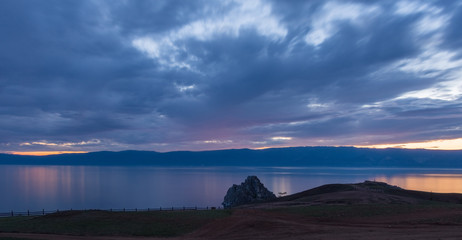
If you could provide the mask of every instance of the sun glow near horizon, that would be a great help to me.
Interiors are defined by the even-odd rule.
[[[8,152],[6,153],[17,155],[34,156],[41,156],[56,155],[61,154],[78,153],[89,153],[86,151],[35,151],[33,152]]]
[[[416,149],[442,150],[462,150],[462,138],[458,138],[456,139],[443,139],[433,140],[421,142],[401,143],[391,144],[364,145],[354,145],[354,147],[363,148],[376,148],[380,149],[391,148]]]
[[[443,139],[433,140],[418,142],[396,143],[382,144],[360,145],[341,145],[343,144],[337,145],[305,145],[308,146],[317,146],[340,147],[344,147],[369,148],[383,149],[390,148],[413,149],[441,150],[462,150],[462,138],[455,139]],[[258,150],[262,150],[270,148],[278,148],[295,147],[297,146],[281,145],[270,145],[266,146],[256,147],[250,149]]]

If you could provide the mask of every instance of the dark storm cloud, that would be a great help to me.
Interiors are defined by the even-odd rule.
[[[417,1],[234,1],[225,2],[194,1],[0,1],[0,142],[4,151],[48,149],[63,150],[119,150],[128,148],[158,150],[257,147],[274,144],[303,145],[319,144],[320,139],[339,145],[363,144],[366,138],[368,143],[395,142],[460,137],[459,119],[462,93],[457,82],[462,65],[458,60],[461,45],[459,25],[462,8],[456,1],[421,2]]]
[[[450,20],[450,23],[447,28],[446,34],[446,40],[449,46],[449,48],[455,48],[461,51],[462,45],[462,31],[460,27],[460,23],[462,20],[462,8],[460,7],[459,7],[455,9],[455,11]]]
[[[16,119],[12,117],[22,113],[28,114],[29,119],[24,121],[31,123],[56,121],[47,115],[59,118],[62,123],[53,127],[52,133],[57,132],[64,136],[81,131],[91,133],[113,128],[118,129],[122,124],[113,122],[117,112],[152,112],[145,104],[162,97],[168,91],[155,83],[159,80],[154,71],[153,63],[143,57],[129,45],[125,44],[117,33],[106,26],[101,16],[103,13],[89,2],[82,1],[65,3],[61,1],[29,2],[13,1],[4,1],[2,9],[2,33],[1,63],[2,73],[1,98],[3,120]],[[37,129],[38,132],[50,132],[50,130]],[[24,132],[24,138],[28,137],[28,132]]]

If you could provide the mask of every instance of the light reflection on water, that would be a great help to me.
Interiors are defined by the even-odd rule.
[[[280,191],[291,194],[329,183],[355,183],[370,180],[382,181],[408,189],[438,192],[451,192],[462,193],[462,169],[415,169],[353,168],[264,167],[256,168],[249,167],[175,168],[141,167],[58,166],[22,166],[2,165],[0,169],[0,212],[45,209],[86,209],[95,208],[99,209],[120,208],[145,208],[195,206],[219,206],[228,188],[233,184],[240,184],[248,175],[256,175],[272,191],[277,195]]]
[[[378,177],[377,180],[378,181],[386,182],[392,185],[396,185],[406,189],[418,190],[423,191],[443,193],[462,193],[462,174],[422,174],[420,175],[401,175],[389,177]]]

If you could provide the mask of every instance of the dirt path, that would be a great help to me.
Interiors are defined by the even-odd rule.
[[[199,230],[187,236],[193,239],[263,239],[267,240],[272,239],[462,239],[462,225],[458,224],[417,224],[418,221],[427,219],[430,217],[462,217],[462,212],[426,213],[399,215],[382,219],[376,219],[372,218],[373,222],[367,222],[362,219],[353,219],[349,222],[348,219],[336,220],[325,220],[321,221],[315,218],[304,218],[300,216],[276,213],[258,210],[240,210],[228,218],[218,220]],[[391,224],[394,222],[401,222],[407,218],[411,219],[411,222],[407,224]]]

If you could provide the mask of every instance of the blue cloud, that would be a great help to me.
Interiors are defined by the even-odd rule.
[[[462,70],[460,21],[462,14],[462,6],[456,1],[421,2],[417,1],[232,1],[228,2],[192,1],[131,1],[127,2],[97,1],[6,1],[0,1],[0,142],[3,151],[35,149],[98,150],[146,149],[151,150],[204,149],[242,147],[260,147],[265,144],[306,145],[331,144],[340,145],[398,142],[460,137],[459,112],[462,94],[460,74]],[[20,143],[34,142],[58,143],[34,146]],[[93,142],[89,145],[65,144],[69,142]]]

